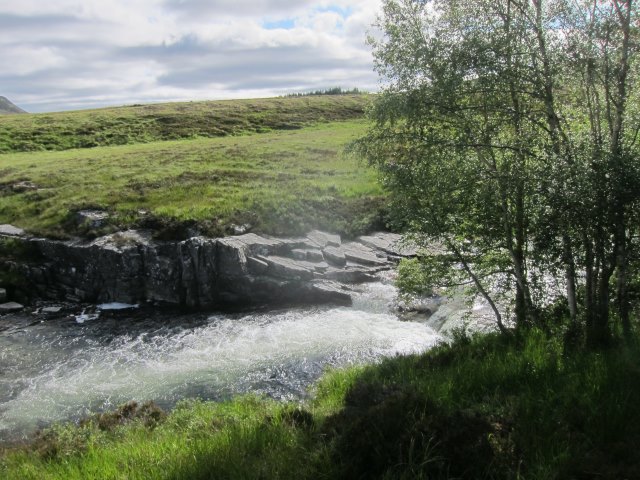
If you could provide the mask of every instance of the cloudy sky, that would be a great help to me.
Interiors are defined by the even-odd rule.
[[[31,0],[0,0],[0,94],[30,112],[54,111],[136,103],[184,100],[262,97],[338,86],[376,91],[378,80],[373,70],[370,49],[364,41],[380,8],[380,0]]]

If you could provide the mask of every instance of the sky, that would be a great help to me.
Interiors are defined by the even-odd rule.
[[[380,9],[380,0],[59,0],[0,0],[0,94],[28,112],[45,112],[153,102],[266,97],[333,87],[352,88],[374,91],[378,89],[378,78],[374,72],[371,51],[365,40]]]

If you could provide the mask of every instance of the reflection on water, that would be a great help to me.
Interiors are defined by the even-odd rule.
[[[228,315],[183,314],[173,315],[154,312],[146,319],[121,317],[103,318],[80,324],[72,319],[30,324],[26,320],[0,331],[0,440],[16,439],[52,421],[81,418],[92,412],[110,408],[132,399],[140,401],[152,399],[164,407],[170,407],[181,398],[221,399],[237,393],[253,392],[281,399],[300,399],[326,367],[371,362],[389,355],[423,351],[439,340],[438,335],[425,324],[399,321],[388,308],[396,292],[391,285],[380,282],[361,286],[353,306],[348,308],[295,308],[286,310]]]

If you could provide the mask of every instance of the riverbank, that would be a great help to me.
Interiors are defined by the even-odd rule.
[[[599,352],[564,351],[558,341],[533,330],[523,338],[509,340],[498,336],[460,337],[450,346],[441,346],[422,354],[388,359],[377,365],[330,372],[316,385],[312,401],[284,404],[251,396],[220,403],[184,402],[167,416],[152,406],[129,406],[75,426],[60,426],[41,434],[30,446],[2,453],[0,473],[5,479],[102,478],[152,479],[167,478],[639,478],[640,469],[637,453],[640,443],[640,413],[635,402],[640,392],[640,348],[634,346]]]

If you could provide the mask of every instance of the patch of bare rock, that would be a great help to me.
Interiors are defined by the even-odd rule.
[[[416,255],[415,251],[401,244],[399,235],[383,232],[361,237],[349,242],[342,242],[340,236],[315,230],[300,238],[278,238],[250,233],[222,238],[194,237],[178,242],[152,240],[151,232],[130,230],[101,237],[91,241],[57,241],[45,239],[20,237],[16,228],[4,225],[0,227],[0,235],[21,238],[38,252],[39,261],[18,265],[40,298],[81,303],[102,303],[109,302],[165,304],[193,308],[208,308],[226,305],[241,306],[295,303],[324,303],[351,304],[351,284],[373,280],[379,272],[393,268],[401,257]]]

